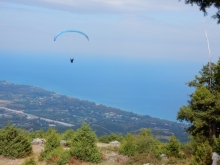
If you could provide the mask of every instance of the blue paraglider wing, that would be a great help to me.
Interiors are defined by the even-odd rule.
[[[54,41],[56,41],[57,38],[64,33],[69,32],[74,32],[79,33],[83,35],[89,40],[89,37],[84,33],[80,31],[76,30],[64,30],[60,32],[54,37]]]

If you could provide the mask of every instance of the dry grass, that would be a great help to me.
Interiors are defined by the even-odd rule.
[[[86,162],[78,161],[80,160],[75,160],[74,165],[125,165],[128,160],[128,159],[126,156],[118,155],[117,150],[116,148],[107,144],[102,143],[98,143],[97,145],[99,149],[103,156],[104,160],[100,163],[96,164]],[[0,165],[21,165],[25,160],[25,158],[17,159],[12,159],[1,156],[0,157]],[[44,146],[40,145],[32,145],[33,154],[29,157],[34,157],[34,158],[37,163],[37,165],[47,165],[47,163],[45,162],[39,162],[38,159],[39,156],[41,151],[44,149]]]
[[[119,155],[117,151],[118,151],[118,147],[103,143],[97,143],[97,145],[99,149],[103,156],[103,161],[97,164],[85,162],[80,161],[75,159],[73,164],[71,165],[124,165],[128,164],[129,160],[129,159],[127,156]],[[40,145],[32,145],[33,153],[30,157],[34,157],[34,158],[37,163],[37,165],[49,165],[45,162],[39,162],[38,159],[39,156],[41,151],[44,149],[44,146]],[[24,157],[23,159],[11,159],[0,156],[0,165],[20,165],[25,161]],[[161,160],[159,164],[157,163],[153,165],[163,165],[168,164],[177,165],[175,164],[181,165],[185,165],[189,164],[189,160],[180,160],[176,159],[175,161],[171,163],[168,162],[172,160],[164,159],[166,160]],[[133,164],[135,165],[136,164],[141,164],[137,162]],[[69,148],[65,148],[63,149],[67,149]],[[218,164],[219,165],[219,161]]]

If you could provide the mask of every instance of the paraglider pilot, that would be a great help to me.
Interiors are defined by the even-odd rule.
[[[74,59],[75,58],[69,60],[71,61],[69,62],[73,63]]]

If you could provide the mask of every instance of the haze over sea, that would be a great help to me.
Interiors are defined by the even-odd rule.
[[[40,87],[50,91],[80,99],[89,101],[121,109],[127,111],[131,111],[138,114],[150,115],[150,116],[169,120],[176,121],[176,115],[182,105],[187,105],[188,95],[192,93],[194,89],[187,86],[185,83],[194,79],[194,76],[198,74],[204,63],[200,62],[196,62],[172,60],[165,60],[161,61],[153,60],[127,59],[112,57],[103,57],[91,55],[86,55],[82,56],[78,55],[74,55],[75,59],[73,63],[71,64],[67,55],[47,54],[34,54],[10,52],[5,52],[1,51],[0,80],[5,80],[13,83],[30,85]]]
[[[200,11],[197,5],[186,5],[184,1],[172,0],[166,1],[156,0],[152,1],[140,0],[113,0],[109,1],[95,0],[57,0],[53,1],[45,0],[32,1],[16,0],[0,0],[0,50],[0,80],[4,80],[14,83],[35,86],[61,94],[105,105],[140,114],[176,121],[177,112],[181,106],[187,105],[188,95],[192,93],[195,89],[188,87],[185,83],[194,79],[202,67],[210,60],[216,64],[219,54],[219,41],[220,35],[217,20],[211,17],[216,13],[216,7],[211,7],[207,10],[208,15],[204,17],[204,13]],[[89,37],[89,41],[82,35],[75,33],[65,33],[54,42],[54,36],[63,30],[78,30],[84,33]],[[211,55],[206,47],[209,39]],[[75,57],[75,61],[71,64],[69,59]]]

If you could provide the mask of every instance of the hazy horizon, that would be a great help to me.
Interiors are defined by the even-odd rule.
[[[213,62],[217,62],[219,50],[220,27],[215,19],[210,18],[216,11],[214,7],[209,8],[207,17],[202,13],[196,5],[186,5],[184,1],[172,0],[167,1],[125,0],[93,0],[89,1],[85,0],[78,1],[74,0],[34,0],[30,1],[20,0],[0,0],[0,51],[2,63],[0,67],[0,79],[20,83],[42,87],[60,93],[74,96],[121,109],[138,113],[148,113],[152,116],[176,121],[175,117],[180,107],[187,104],[188,94],[194,90],[184,84],[193,79],[202,67],[208,63],[209,59]],[[65,29],[81,30],[89,36],[89,41],[80,35],[71,33],[63,35],[56,41],[53,40],[55,35]],[[207,31],[211,52],[211,57],[209,57],[205,31]],[[69,59],[74,57],[74,64],[69,63]],[[71,90],[67,90],[70,85]]]
[[[147,61],[135,60],[125,60],[114,58],[110,59],[106,58],[101,58],[89,56],[85,57],[77,56],[72,64],[69,62],[69,58],[58,56],[48,55],[46,54],[40,58],[38,58],[38,54],[30,54],[27,58],[27,54],[5,53],[1,56],[4,62],[0,67],[0,80],[5,80],[14,83],[37,86],[56,93],[65,95],[84,100],[86,100],[127,111],[130,111],[139,114],[149,115],[153,117],[175,121],[177,113],[180,107],[187,104],[188,96],[194,89],[187,86],[185,83],[194,79],[194,75],[195,77],[204,64],[195,62],[170,60],[165,61],[151,60]]]

